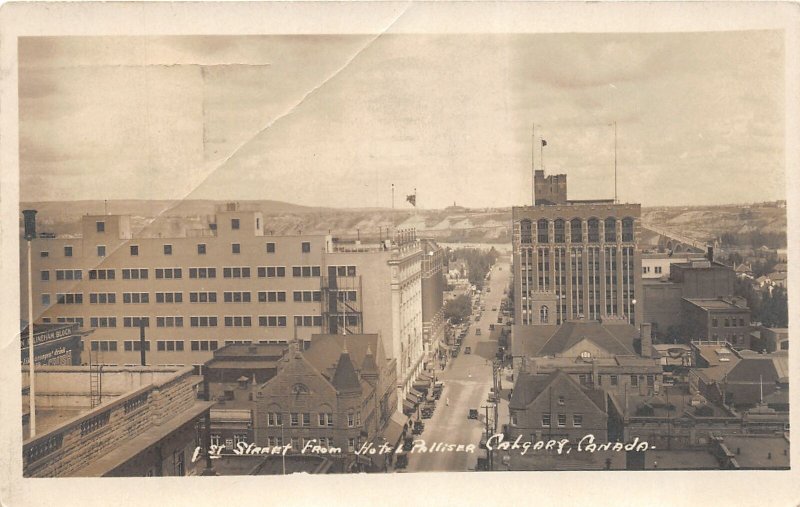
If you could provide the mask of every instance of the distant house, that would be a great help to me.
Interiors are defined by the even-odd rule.
[[[788,350],[789,346],[789,341],[788,328],[774,328],[760,327],[760,337],[764,339],[767,352],[774,352],[780,350]]]
[[[787,280],[787,272],[780,272],[776,271],[771,273],[767,276],[771,282],[771,286],[772,285],[776,287],[786,288]]]
[[[741,263],[734,266],[734,271],[736,274],[737,278],[742,279],[753,279],[752,264]]]
[[[773,285],[772,281],[767,275],[763,275],[757,278],[756,278],[754,282],[754,286],[760,289],[770,289]]]

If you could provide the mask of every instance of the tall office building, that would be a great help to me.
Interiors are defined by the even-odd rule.
[[[534,192],[533,206],[514,207],[512,211],[515,325],[559,324],[567,321],[623,319],[631,323],[639,322],[636,298],[641,286],[641,262],[638,246],[641,209],[640,204],[619,204],[610,199],[592,200],[568,200],[566,174],[545,176],[543,169],[534,172]]]

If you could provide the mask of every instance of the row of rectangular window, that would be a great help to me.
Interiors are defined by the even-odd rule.
[[[56,293],[57,299],[57,304],[83,304],[83,293]],[[49,294],[47,299],[48,299],[47,303],[45,303],[43,297],[43,304],[48,304],[49,304]]]
[[[258,302],[286,302],[286,291],[258,291]],[[123,304],[145,304],[150,302],[149,293],[143,292],[123,293]],[[251,303],[251,293],[247,291],[224,292],[224,302],[243,303]],[[190,292],[190,303],[217,303],[217,297],[216,292]],[[180,292],[156,292],[156,303],[183,303],[183,294]],[[116,293],[90,293],[90,304],[116,304]],[[321,291],[294,291],[294,302],[321,301]],[[70,294],[58,294],[58,304],[83,304],[83,293]],[[50,304],[50,294],[45,293],[41,295],[42,304],[46,306]],[[348,301],[355,301],[355,290],[348,297]],[[342,292],[338,299],[342,300]]]
[[[357,272],[356,266],[351,265],[345,266],[328,266],[329,276],[348,277],[355,277]]]
[[[289,414],[290,420],[290,426],[298,427],[299,426],[311,426],[311,413],[301,413],[293,412]],[[266,414],[267,418],[267,427],[279,427],[283,425],[283,413],[279,412],[269,412]],[[319,427],[330,427],[334,426],[334,417],[333,413],[319,412],[317,420]]]
[[[173,255],[173,244],[163,244],[162,249],[164,255]],[[204,242],[197,245],[197,254],[202,255],[207,254],[207,246]],[[129,245],[129,252],[131,256],[139,256],[139,245]],[[266,245],[266,253],[276,253],[276,246],[274,242],[268,242]],[[97,245],[96,247],[98,256],[106,256],[106,245]],[[64,257],[73,257],[73,246],[64,246]],[[300,250],[304,253],[310,252],[310,243],[303,242]],[[240,243],[231,243],[232,253],[240,253]],[[40,251],[40,257],[45,258],[49,257],[49,251]]]
[[[542,427],[548,428],[551,427],[551,413],[542,413]],[[583,418],[582,414],[573,414],[573,422],[572,420],[573,427],[578,428],[582,427]],[[557,427],[566,427],[567,418],[566,414],[557,414]],[[513,420],[512,424],[516,422]]]
[[[190,351],[216,351],[219,347],[219,340],[190,340]],[[158,351],[185,351],[185,341],[181,340],[157,340],[156,342]],[[112,340],[98,340],[92,342],[91,346],[93,351],[117,351],[117,342]],[[141,351],[141,340],[123,340],[124,351],[133,352]],[[253,340],[225,340],[225,345],[236,344],[252,344]],[[286,344],[286,340],[260,340],[259,343]],[[145,343],[145,351],[151,351],[150,341],[148,339]]]
[[[723,327],[737,327],[737,318],[724,318],[723,323]],[[712,327],[720,327],[719,322],[717,318],[712,318]],[[743,318],[738,318],[738,327],[745,327],[745,322]]]
[[[304,315],[306,316],[294,315],[294,322],[295,326],[302,327],[321,327],[323,324],[323,320],[322,316],[316,315]]]
[[[311,327],[319,327],[323,325],[322,316],[316,315],[296,316],[293,319],[296,326]],[[287,327],[287,316],[259,316],[259,327]],[[224,323],[225,327],[252,327],[252,316],[224,316]],[[184,327],[184,317],[178,316],[158,316],[156,320],[157,327]],[[190,327],[216,327],[218,323],[218,318],[214,316],[192,316],[190,320]],[[117,317],[90,317],[90,326],[96,328],[117,328]],[[149,317],[123,317],[123,327],[140,327],[140,323],[144,322],[144,327],[149,327]],[[357,325],[357,316],[348,316],[348,325]],[[82,325],[82,318],[80,324]]]
[[[321,266],[293,266],[292,271],[292,277],[321,277]],[[286,270],[285,266],[266,266],[257,268],[258,277],[262,278],[285,277]],[[251,278],[251,267],[223,267],[223,278]],[[149,268],[123,268],[121,277],[126,280],[149,279]],[[155,279],[182,279],[182,268],[155,268]],[[216,268],[212,267],[189,268],[189,277],[202,279],[211,278],[216,278]],[[89,271],[89,280],[114,280],[116,274],[114,269],[97,269]],[[56,270],[56,280],[82,280],[82,270],[77,270]],[[41,270],[41,281],[50,281],[50,275],[49,270]]]

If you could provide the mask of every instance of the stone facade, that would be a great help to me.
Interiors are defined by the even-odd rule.
[[[584,319],[595,320],[610,317],[624,317],[631,323],[638,322],[634,301],[641,287],[641,261],[638,248],[640,204],[587,203],[570,203],[559,205],[542,205],[512,208],[515,323],[523,325],[541,324],[541,315],[531,307],[540,299],[537,294],[546,294],[556,299],[556,305],[549,311],[548,322],[553,323]]]
[[[46,430],[23,442],[24,477],[104,476],[187,475],[192,471],[191,452],[199,442],[196,424],[209,409],[211,404],[198,401],[198,377],[192,375],[192,368],[183,368],[165,380],[157,380],[122,396],[118,396],[56,427]],[[162,430],[163,434],[156,442],[137,447],[137,438],[144,433]],[[88,369],[73,370],[71,376],[79,375],[89,384]],[[37,367],[37,376],[47,373],[46,369],[59,367]],[[110,368],[106,375],[112,375],[114,370]],[[51,405],[48,409],[55,410],[59,409]]]

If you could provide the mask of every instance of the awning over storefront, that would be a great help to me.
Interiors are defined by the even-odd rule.
[[[424,395],[420,392],[413,388],[411,388],[408,393],[412,398],[415,401],[419,401]]]
[[[420,373],[417,378],[418,383],[419,382],[425,382],[429,383],[432,381],[432,377],[429,375],[425,373]]]
[[[388,445],[395,446],[400,439],[404,429],[407,423],[408,417],[395,412],[393,413],[384,430],[383,437],[386,441]]]
[[[407,398],[403,400],[403,410],[404,414],[408,415],[413,413],[416,409],[416,404],[408,399],[409,398]]]

